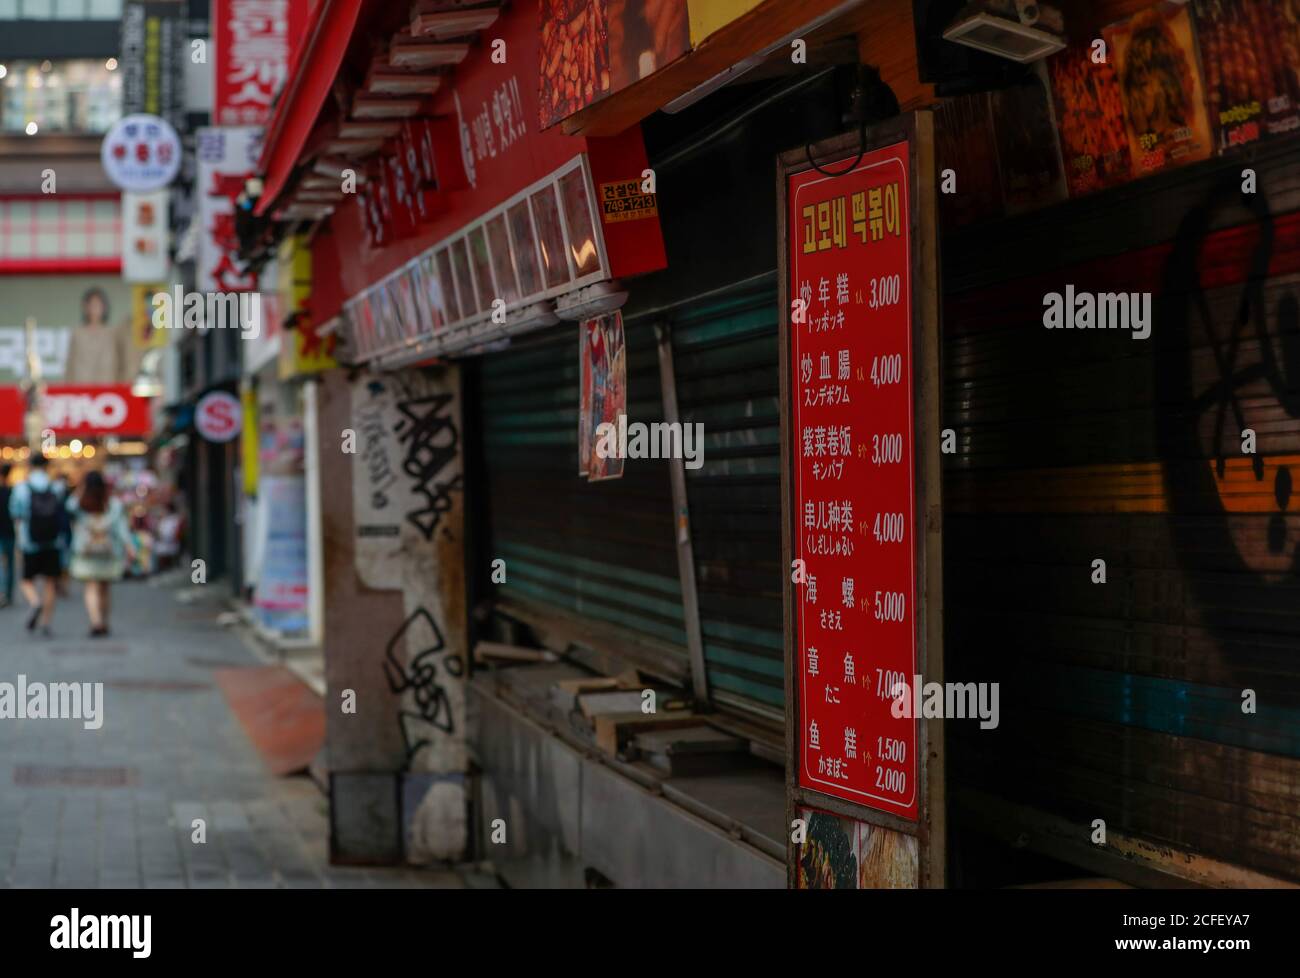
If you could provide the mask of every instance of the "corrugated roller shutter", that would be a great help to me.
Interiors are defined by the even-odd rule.
[[[686,643],[674,538],[670,482],[665,460],[628,459],[622,479],[590,483],[576,472],[579,392],[577,325],[571,324],[528,346],[484,357],[478,365],[490,556],[506,560],[507,580],[498,587],[504,598],[584,621],[625,630],[629,637],[645,636],[662,646],[677,675],[685,675]],[[652,328],[627,326],[629,420],[651,422],[663,419],[657,352]]]
[[[775,288],[770,284],[686,307],[672,318],[675,373],[681,421],[704,424],[704,465],[686,472],[704,647],[710,689],[716,700],[774,718],[784,715],[781,549],[779,367]]]
[[[950,788],[983,791],[1086,824],[1104,818],[1108,831],[1139,836],[1273,875],[1300,879],[1300,838],[1295,831],[1300,765],[1300,692],[1295,653],[1300,644],[1300,523],[1293,488],[1300,449],[1300,148],[1258,154],[1259,196],[1240,195],[1240,161],[1204,165],[945,242],[945,416],[958,435],[959,454],[945,457],[945,621],[948,679],[1001,683],[1001,723],[992,731],[961,723],[948,725]],[[1151,336],[1136,340],[1122,330],[1048,330],[1043,327],[1044,295],[1074,290],[1152,295]],[[1257,435],[1256,453],[1243,453],[1243,429]],[[1242,708],[1245,689],[1259,696],[1254,713]],[[1105,560],[1104,584],[1093,564]]]

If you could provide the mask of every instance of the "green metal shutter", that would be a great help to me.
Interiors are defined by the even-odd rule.
[[[628,638],[648,637],[669,664],[667,678],[682,679],[686,673],[686,641],[675,545],[669,474],[665,460],[628,459],[622,479],[590,483],[576,471],[579,392],[577,324],[567,324],[535,343],[482,358],[478,365],[486,485],[489,551],[485,559],[505,558],[507,582],[498,586],[502,597],[569,618],[624,630]],[[628,412],[630,421],[662,421],[663,413],[657,350],[651,326],[626,327],[628,358]]]
[[[711,694],[717,702],[781,721],[784,707],[780,495],[780,428],[777,299],[771,283],[684,308],[672,317],[674,366],[681,421],[704,424],[705,446],[703,467],[686,471],[703,641]]]

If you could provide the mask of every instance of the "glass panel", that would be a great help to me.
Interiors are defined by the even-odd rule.
[[[55,0],[54,7],[56,19],[66,20],[71,19],[86,19],[86,5],[85,0]]]
[[[18,0],[0,0],[0,20],[15,20],[18,16]]]
[[[600,270],[600,258],[595,239],[585,175],[579,166],[559,179],[559,189],[568,231],[571,254],[578,278]]]
[[[43,258],[60,256],[60,244],[57,231],[43,227],[38,232],[36,238],[36,255]]]
[[[546,284],[548,288],[565,284],[571,279],[564,249],[564,240],[554,190],[549,186],[534,194],[531,199],[536,230],[540,246]]]
[[[513,243],[516,268],[518,273],[522,294],[526,296],[535,294],[544,290],[537,259],[537,251],[527,201],[523,200],[509,209],[507,213],[511,238]]]
[[[52,5],[51,0],[22,0],[22,17],[29,19],[50,19],[52,15]]]
[[[97,257],[112,257],[119,254],[120,246],[120,240],[117,234],[110,231],[101,231],[97,229],[91,236],[92,244],[92,254]]]
[[[470,258],[475,279],[480,312],[491,310],[496,296],[490,269],[485,235],[482,225],[473,229],[468,235]]]
[[[449,252],[446,247],[438,251],[436,257],[437,279],[441,294],[446,306],[446,320],[449,324],[462,318],[452,274],[452,270]]]
[[[425,282],[425,263],[423,259],[418,259],[407,266],[401,275],[409,282],[411,298],[418,324],[417,336],[431,332],[433,319],[428,302],[428,294]]]
[[[122,13],[122,0],[89,0],[89,19],[106,20],[119,20]]]
[[[423,301],[429,317],[431,331],[436,333],[448,324],[448,313],[438,276],[438,271],[435,257],[431,254],[427,254],[419,260],[420,281],[423,292]]]
[[[43,61],[13,61],[6,63],[4,77],[0,84],[0,103],[3,107],[3,131],[15,133],[25,132],[29,123],[35,123],[39,132],[64,131],[96,133],[106,131],[121,114],[121,72],[109,71],[101,59],[81,59],[52,62],[48,70],[42,70]]]
[[[452,262],[454,268],[457,291],[460,301],[462,316],[467,317],[477,312],[477,308],[471,286],[468,256],[465,239],[461,237],[451,244]]]
[[[521,296],[515,275],[504,215],[500,215],[488,221],[486,228],[492,266],[500,295],[507,305],[518,302]]]

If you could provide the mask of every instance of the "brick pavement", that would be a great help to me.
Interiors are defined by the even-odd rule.
[[[461,887],[467,878],[446,870],[346,868],[327,865],[328,802],[306,775],[278,779],[267,772],[211,676],[215,667],[261,664],[236,632],[216,625],[216,594],[197,603],[179,603],[176,591],[155,582],[128,582],[114,588],[114,633],[107,639],[89,640],[78,586],[59,604],[50,640],[27,635],[22,608],[0,609],[0,682],[15,683],[20,672],[31,682],[104,682],[103,727],[89,731],[77,720],[0,720],[0,886],[103,888],[260,887]],[[206,844],[192,842],[192,819],[206,819]]]

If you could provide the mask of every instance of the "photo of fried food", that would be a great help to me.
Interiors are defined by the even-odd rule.
[[[609,51],[607,19],[608,0],[543,0],[541,21],[539,98],[541,125],[545,128],[585,107],[610,89]]]
[[[541,27],[539,92],[541,123],[543,129],[657,71],[690,50],[689,20],[686,0],[543,0]]]

